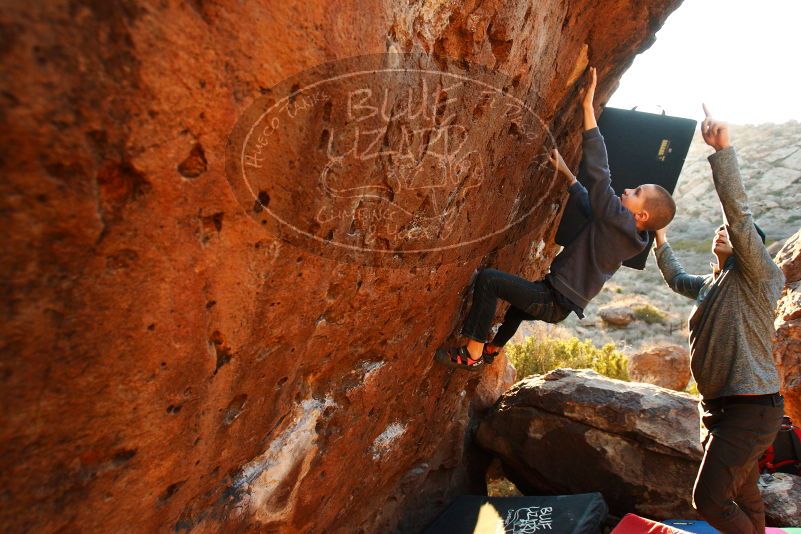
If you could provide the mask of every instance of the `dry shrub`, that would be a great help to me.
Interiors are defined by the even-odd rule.
[[[666,321],[667,317],[666,313],[652,305],[647,303],[635,306],[632,310],[636,318],[649,324],[662,323]]]
[[[561,331],[541,329],[537,333],[526,338],[523,343],[507,345],[506,354],[517,370],[518,379],[535,374],[544,374],[557,368],[591,369],[610,378],[629,380],[627,369],[627,357],[610,342],[598,348],[590,339],[581,340],[564,335]]]

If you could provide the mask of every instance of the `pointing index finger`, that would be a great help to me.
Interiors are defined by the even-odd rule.
[[[702,103],[702,105],[705,115],[707,118],[711,117],[711,114],[708,109],[705,103]]]

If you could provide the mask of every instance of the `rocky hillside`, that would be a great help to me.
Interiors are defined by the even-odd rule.
[[[467,306],[471,276],[483,264],[539,278],[553,257],[552,235],[566,192],[551,170],[536,163],[555,142],[575,164],[581,77],[590,63],[599,69],[598,105],[602,105],[635,55],[646,48],[677,1],[400,1],[325,2],[269,1],[165,2],[130,0],[118,2],[6,3],[0,22],[0,126],[0,207],[6,239],[0,261],[1,323],[0,530],[12,532],[366,532],[419,531],[455,493],[482,491],[481,464],[467,462],[466,431],[471,417],[493,403],[509,381],[501,364],[479,377],[434,366],[433,351],[456,331]]]
[[[801,227],[801,123],[793,121],[782,124],[731,125],[731,140],[736,148],[745,185],[756,220],[772,242],[786,239]],[[674,223],[670,225],[669,236],[670,240],[709,241],[715,227],[721,223],[721,212],[711,179],[710,167],[706,157],[713,151],[703,141],[697,131],[684,165],[675,193],[678,209]]]

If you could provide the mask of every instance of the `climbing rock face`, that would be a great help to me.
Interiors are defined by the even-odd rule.
[[[652,384],[677,391],[684,391],[691,379],[691,372],[689,351],[684,347],[676,345],[668,345],[654,347],[628,357],[628,371],[631,379]]]
[[[420,530],[455,493],[482,491],[466,467],[470,418],[483,413],[510,380],[503,358],[477,375],[435,366],[433,350],[456,333],[469,303],[469,288],[475,269],[486,265],[532,278],[542,277],[556,251],[552,240],[566,195],[565,184],[542,165],[545,147],[558,145],[575,169],[579,144],[581,76],[591,62],[600,70],[596,102],[602,106],[636,53],[646,48],[678,0],[591,2],[365,2],[332,4],[327,2],[78,2],[7,3],[0,18],[0,100],[0,207],[6,232],[0,267],[3,312],[0,324],[0,441],[1,525],[12,532],[308,532]],[[440,82],[478,70],[500,72],[484,106],[475,86],[427,85],[435,104],[413,118],[394,115],[423,97],[420,79],[400,73],[343,89],[314,91],[313,80],[298,73],[323,72],[345,80],[344,57],[403,53],[401,64],[388,56],[381,66],[418,64],[418,70],[447,72]],[[524,102],[518,109],[488,105],[506,98]],[[421,244],[434,243],[438,255],[420,255]],[[249,115],[275,105],[282,115]],[[297,75],[308,85],[284,84]],[[447,233],[461,241],[436,241]]]
[[[774,341],[774,358],[782,383],[782,392],[785,397],[785,412],[797,425],[801,420],[801,230],[790,238],[776,256],[775,260],[785,273],[786,285],[783,293],[777,305],[775,323],[776,331]]]
[[[534,376],[519,382],[503,396],[494,409],[480,424],[476,437],[478,444],[500,457],[506,474],[524,494],[552,493],[563,494],[601,491],[613,514],[620,515],[630,512],[659,519],[673,517],[696,517],[691,505],[692,486],[702,454],[699,437],[700,423],[696,400],[690,396],[647,384],[629,383],[607,378],[588,370],[558,369],[542,376]]]

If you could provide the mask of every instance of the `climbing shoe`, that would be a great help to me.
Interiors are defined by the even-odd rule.
[[[502,347],[497,347],[493,345],[489,344],[485,344],[483,348],[482,357],[483,362],[488,365],[493,363],[494,359],[499,355]],[[493,350],[490,350],[490,346]]]
[[[441,364],[450,367],[458,368],[470,371],[476,371],[481,369],[485,364],[483,356],[476,360],[472,358],[467,350],[466,346],[459,346],[461,347],[440,348],[436,350],[435,360]]]

